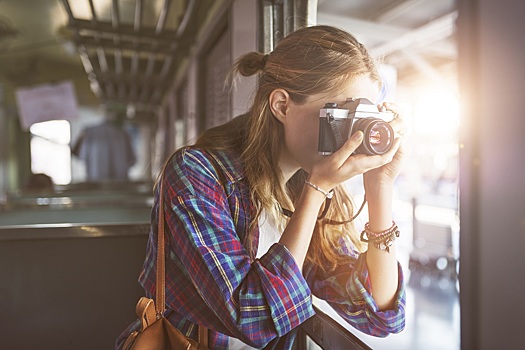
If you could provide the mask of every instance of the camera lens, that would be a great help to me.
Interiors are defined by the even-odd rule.
[[[390,148],[391,144],[391,134],[390,129],[386,126],[390,126],[385,123],[375,123],[371,128],[369,134],[369,141],[371,148],[373,148],[376,153],[379,154],[387,152]]]
[[[363,142],[360,147],[355,151],[358,153],[373,155],[379,155],[388,152],[392,146],[394,137],[394,133],[392,127],[386,122],[380,119],[374,118],[364,118],[355,122],[352,132],[353,133],[360,130],[364,133],[364,137]]]

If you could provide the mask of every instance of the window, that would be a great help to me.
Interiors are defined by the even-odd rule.
[[[50,176],[55,184],[60,185],[71,183],[71,156],[69,143],[71,138],[70,123],[64,120],[55,120],[33,124],[30,128],[31,138],[30,146],[31,154],[31,171],[34,173],[44,173]]]
[[[457,50],[454,37],[456,13],[455,2],[451,0],[436,2],[348,2],[337,0],[318,1],[317,23],[338,26],[355,35],[369,50],[372,55],[388,69],[380,72],[387,84],[386,101],[394,101],[402,108],[409,131],[404,140],[410,152],[403,171],[396,181],[393,216],[402,231],[397,243],[397,257],[403,268],[407,293],[406,328],[402,333],[382,339],[368,336],[350,327],[346,328],[374,349],[458,349],[460,344],[460,319],[458,277],[459,245],[458,176],[459,154],[459,105],[457,75]],[[358,205],[363,197],[362,183],[357,179],[348,183]],[[347,326],[330,307],[317,300],[316,305],[343,325]],[[358,229],[367,221],[365,209],[356,223]]]

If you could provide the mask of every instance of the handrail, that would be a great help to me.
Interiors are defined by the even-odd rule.
[[[300,327],[300,329],[296,343],[296,349],[307,349],[306,340],[307,336],[323,349],[365,350],[371,350],[371,348],[331,317],[323,312],[318,308],[314,306],[314,308],[316,315],[303,323]]]
[[[0,227],[0,241],[27,240],[55,239],[111,237],[148,236],[150,229],[150,224],[146,223],[138,224],[134,223],[108,224],[101,224],[91,223],[89,224],[58,224],[36,225],[16,225]]]

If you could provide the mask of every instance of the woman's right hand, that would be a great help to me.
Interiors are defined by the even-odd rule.
[[[376,155],[352,154],[362,142],[363,138],[363,132],[359,131],[351,136],[339,150],[317,162],[313,166],[309,176],[309,181],[315,184],[325,190],[330,190],[353,177],[384,165],[391,162],[400,145],[400,139],[396,139],[393,146],[387,153],[380,155]]]

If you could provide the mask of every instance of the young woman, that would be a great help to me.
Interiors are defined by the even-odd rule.
[[[206,131],[194,145],[178,150],[166,164],[157,187],[146,260],[139,280],[148,297],[154,298],[159,188],[163,191],[166,226],[166,299],[168,320],[185,334],[197,338],[197,324],[210,328],[210,345],[212,349],[291,348],[299,325],[313,315],[312,294],[325,300],[346,320],[360,331],[380,337],[399,332],[404,328],[405,295],[401,269],[396,259],[395,244],[387,246],[399,234],[392,218],[392,189],[404,154],[398,137],[391,150],[383,155],[352,154],[362,142],[363,132],[355,132],[339,150],[328,156],[318,155],[319,112],[326,102],[344,103],[350,97],[376,100],[382,83],[373,61],[364,47],[351,35],[334,27],[316,26],[299,30],[282,39],[270,55],[250,52],[239,59],[233,70],[245,76],[259,73],[259,82],[253,105],[249,112],[222,126]],[[369,217],[363,236],[371,242],[366,248],[350,219],[357,211],[343,184],[346,180],[363,173]],[[401,131],[404,125],[399,117],[390,122],[395,131]],[[126,337],[135,325],[131,325],[121,336]],[[395,107],[385,103],[386,108],[396,112]],[[122,338],[116,344],[121,347]]]

